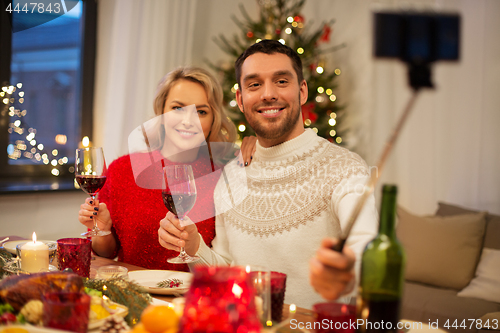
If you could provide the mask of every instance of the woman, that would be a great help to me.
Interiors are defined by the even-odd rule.
[[[89,198],[79,209],[79,222],[90,228],[93,224],[93,219],[97,219],[98,227],[102,230],[112,230],[111,235],[93,238],[92,247],[97,255],[110,258],[117,256],[120,261],[151,269],[181,270],[188,271],[187,264],[168,264],[167,258],[177,256],[177,252],[165,249],[158,242],[159,221],[163,219],[168,212],[163,203],[158,179],[163,179],[162,166],[176,164],[190,164],[193,169],[198,193],[196,203],[190,213],[191,219],[196,222],[205,243],[210,246],[215,234],[213,192],[218,177],[203,177],[214,173],[218,166],[213,161],[209,148],[212,143],[232,143],[236,136],[235,126],[227,117],[222,106],[222,89],[213,76],[201,68],[189,67],[182,67],[167,74],[159,85],[154,104],[154,113],[160,121],[158,135],[149,135],[142,126],[144,136],[149,152],[129,154],[117,159],[109,166],[106,184],[99,194],[99,202],[93,204]],[[245,141],[243,163],[250,162],[253,146],[256,140],[252,138]],[[148,163],[148,161],[161,161],[161,163]],[[141,162],[149,167],[140,166]],[[208,147],[203,144],[206,140]]]

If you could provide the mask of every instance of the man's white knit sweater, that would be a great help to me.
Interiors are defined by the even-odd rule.
[[[226,167],[226,175],[221,178],[215,190],[214,197],[217,215],[216,222],[216,235],[211,249],[201,242],[197,255],[202,259],[197,264],[220,265],[256,265],[287,274],[285,303],[293,303],[300,307],[311,308],[314,303],[324,301],[311,287],[309,281],[309,261],[314,255],[324,237],[338,237],[342,229],[346,227],[348,217],[364,187],[368,174],[367,165],[359,156],[320,137],[312,130],[306,129],[304,133],[291,140],[270,148],[264,148],[258,144],[251,165],[244,169],[233,164]],[[366,243],[374,237],[377,231],[377,215],[373,194],[365,205],[347,241],[356,254],[358,272],[360,258]]]

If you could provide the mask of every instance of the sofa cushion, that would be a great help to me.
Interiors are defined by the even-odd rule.
[[[488,213],[486,217],[486,229],[484,241],[484,248],[500,249],[500,216],[491,214]],[[443,216],[448,216],[464,214],[471,213],[478,213],[478,211],[472,210],[462,207],[441,202],[438,203],[439,206],[436,215]]]
[[[438,288],[420,283],[406,282],[403,297],[401,314],[401,318],[422,322],[428,324],[437,320],[441,329],[448,319],[450,327],[456,319],[459,324],[464,320],[470,325],[469,319],[477,319],[488,313],[496,312],[500,311],[500,304],[473,298],[463,298],[457,297],[457,291],[452,289]],[[461,331],[476,331],[475,327],[470,330],[456,329],[452,328],[450,331],[454,332]]]
[[[496,250],[484,248],[476,271],[476,276],[471,281],[468,286],[458,293],[458,296],[463,297],[472,297],[494,302],[500,303],[500,250]]]
[[[406,276],[407,280],[425,283],[435,286],[460,290],[467,286],[473,277],[478,261],[481,250],[485,226],[485,213],[480,213],[452,216],[416,216],[399,207],[398,212],[398,218],[397,235],[404,247],[407,255]]]

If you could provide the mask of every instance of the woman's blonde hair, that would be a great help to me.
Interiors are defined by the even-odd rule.
[[[206,139],[207,142],[234,142],[236,138],[236,129],[234,123],[229,119],[223,106],[223,94],[221,86],[217,80],[207,71],[198,67],[179,67],[165,75],[158,85],[156,96],[154,100],[154,110],[156,117],[163,114],[166,100],[169,93],[173,86],[180,80],[186,80],[201,84],[205,90],[208,98],[208,102],[213,114],[213,121],[209,135]]]

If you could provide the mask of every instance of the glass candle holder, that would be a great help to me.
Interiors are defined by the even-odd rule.
[[[45,327],[47,327],[81,333],[86,333],[88,327],[90,304],[91,297],[84,293],[62,292],[50,292],[42,295],[43,311],[43,323]]]
[[[281,322],[283,315],[283,309],[286,287],[286,282],[287,274],[273,271],[271,273],[271,286],[270,290],[271,294],[271,316],[273,322]]]
[[[105,280],[115,278],[121,278],[125,280],[128,280],[128,270],[126,267],[114,265],[106,265],[108,266],[103,266],[98,268],[96,274],[96,279],[101,279]]]
[[[58,269],[62,271],[67,268],[69,268],[75,273],[83,277],[90,277],[91,245],[91,239],[75,238],[64,238],[57,240]]]
[[[271,276],[270,270],[265,268],[261,266],[249,266],[251,265],[245,267],[246,272],[249,274],[251,283],[254,289],[255,295],[255,302],[257,314],[263,327],[267,327],[272,326],[271,309],[271,292],[270,288]]]
[[[233,333],[239,332],[256,333],[260,332],[260,323],[256,311],[254,302],[255,294],[248,275],[243,267],[196,267],[194,273],[193,281],[187,294],[183,316],[181,320],[180,331],[185,333],[206,332]]]

